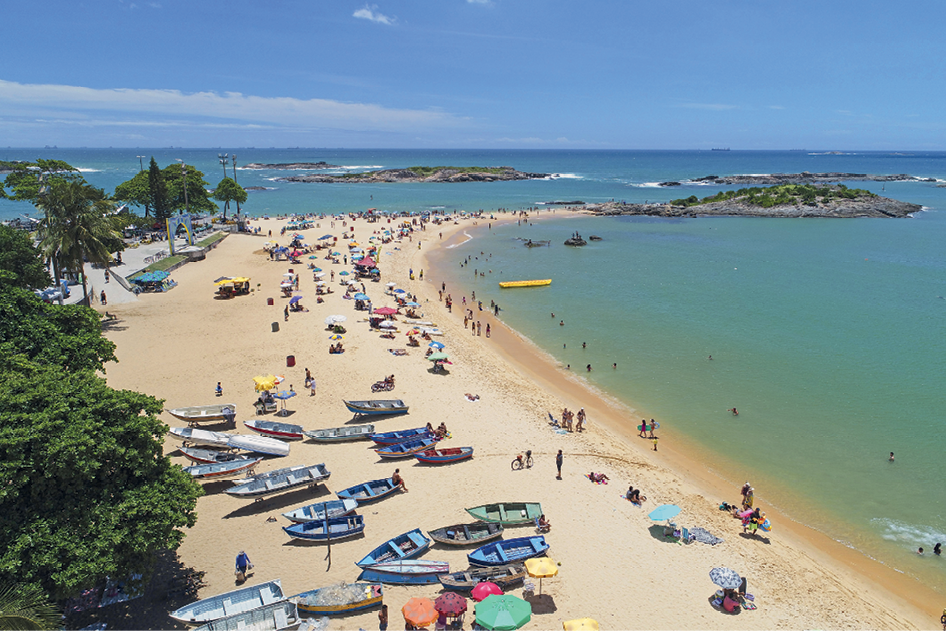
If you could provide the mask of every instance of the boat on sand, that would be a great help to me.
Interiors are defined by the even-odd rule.
[[[296,604],[299,610],[307,613],[321,615],[343,615],[382,604],[383,594],[382,584],[360,583],[338,584],[309,591],[290,597],[290,600]]]
[[[178,621],[192,626],[206,623],[223,617],[241,613],[283,601],[286,599],[279,579],[252,586],[245,587],[193,602],[169,613],[170,617]]]
[[[465,509],[469,514],[480,521],[498,523],[505,525],[513,525],[533,522],[543,514],[540,503],[509,502],[484,505]]]
[[[170,414],[175,417],[192,425],[200,423],[218,423],[222,421],[233,423],[236,415],[236,405],[232,403],[222,403],[217,404],[198,406],[181,407],[165,410]]]
[[[430,538],[439,543],[452,546],[479,545],[503,536],[504,529],[501,524],[478,522],[466,524],[459,524],[428,531]]]

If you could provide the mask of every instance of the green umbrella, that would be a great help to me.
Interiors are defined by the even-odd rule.
[[[475,623],[487,629],[502,631],[509,631],[517,629],[526,624],[531,618],[532,608],[530,603],[517,597],[507,594],[502,595],[491,595],[475,606],[476,614]]]
[[[433,353],[426,358],[431,361],[447,360],[449,356],[445,353],[439,352],[437,353]]]

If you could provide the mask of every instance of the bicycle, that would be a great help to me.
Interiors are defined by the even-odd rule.
[[[532,450],[527,450],[524,454],[520,453],[511,463],[511,470],[520,470],[524,467],[530,469],[533,465]]]

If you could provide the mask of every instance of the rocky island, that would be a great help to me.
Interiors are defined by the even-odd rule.
[[[337,169],[342,167],[335,165],[329,164],[323,161],[313,163],[276,163],[272,164],[258,163],[250,163],[241,167],[244,169],[267,169],[290,170],[320,170]]]
[[[431,167],[416,166],[402,169],[391,169],[334,175],[315,174],[297,175],[278,179],[277,181],[312,183],[384,183],[407,182],[485,182],[542,179],[549,177],[549,174],[520,172],[508,166],[494,167],[449,167],[445,166]]]
[[[816,173],[803,172],[792,174],[782,174],[740,175],[722,176],[710,175],[687,181],[694,182],[723,185],[744,185],[818,184],[836,183],[846,181],[868,181],[879,182],[912,181],[935,182],[935,178],[921,178],[907,174],[878,175],[836,172]],[[676,181],[659,182],[659,186],[666,187],[680,186],[682,182]]]

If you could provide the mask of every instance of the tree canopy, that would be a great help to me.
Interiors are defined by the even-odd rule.
[[[152,197],[150,187],[149,171],[141,171],[131,179],[121,183],[116,187],[112,199],[132,205],[144,208],[146,217],[150,213]]]
[[[0,286],[10,286],[28,289],[41,289],[50,285],[52,280],[41,258],[39,253],[26,233],[16,230],[4,225],[0,225]]]
[[[245,203],[249,194],[234,180],[226,176],[217,186],[214,192],[214,200],[225,202],[224,213],[224,220],[231,201],[235,201],[238,203]]]
[[[182,173],[180,164],[173,164],[162,169],[171,211],[184,212],[187,206],[192,213],[203,214],[214,214],[218,209],[217,205],[209,198],[206,188],[208,184],[204,179],[204,174],[191,165],[186,165],[187,197],[185,205],[185,199]]]
[[[29,201],[35,203],[40,196],[41,190],[44,185],[48,186],[57,181],[85,183],[84,179],[76,168],[61,160],[53,160],[39,159],[34,162],[25,162],[7,163],[3,166],[11,169],[0,188],[0,192],[6,197],[15,201]]]

